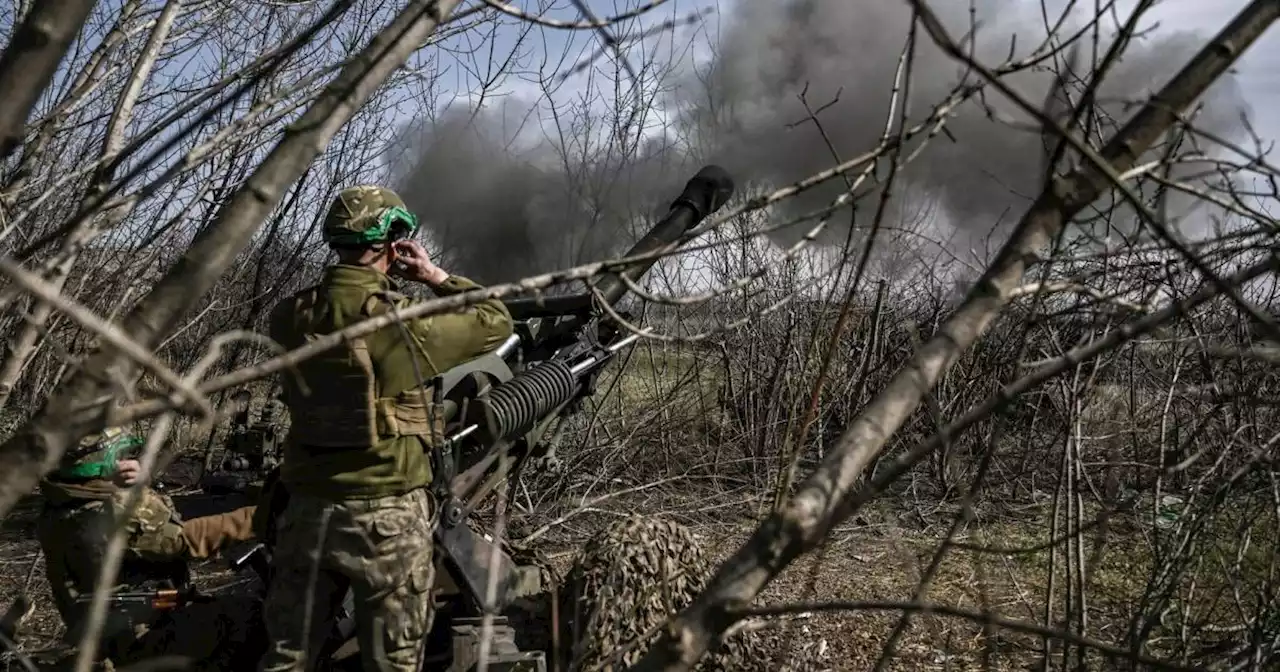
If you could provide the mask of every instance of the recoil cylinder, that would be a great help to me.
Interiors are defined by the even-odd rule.
[[[483,408],[490,424],[490,431],[495,439],[503,439],[524,434],[532,430],[538,421],[572,398],[577,391],[578,381],[569,365],[557,360],[548,360],[518,373],[511,379],[495,387],[486,395],[477,400]]]

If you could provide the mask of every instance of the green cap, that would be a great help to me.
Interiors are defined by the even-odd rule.
[[[375,185],[359,185],[342,189],[331,205],[324,222],[323,234],[326,243],[333,247],[360,247],[389,241],[411,236],[418,228],[417,218],[407,210],[404,202],[394,191]]]

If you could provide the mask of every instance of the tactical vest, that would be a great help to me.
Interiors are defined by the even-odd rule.
[[[292,442],[314,448],[349,448],[371,446],[388,439],[407,436],[421,436],[430,446],[438,443],[444,431],[444,419],[441,407],[433,403],[431,389],[416,385],[386,396],[366,336],[345,341],[343,345],[332,349],[299,365],[306,388],[301,395],[291,396],[290,405]],[[390,312],[393,303],[408,298],[394,292],[380,290],[371,293],[364,303],[361,313],[364,319]],[[399,324],[385,328],[399,332],[400,346],[410,348],[424,361],[429,361],[422,343],[410,330]],[[310,289],[313,297],[325,292],[322,285]],[[297,384],[292,375],[285,373],[291,384]],[[314,340],[318,335],[307,334],[306,341]],[[312,310],[324,307],[313,303]]]

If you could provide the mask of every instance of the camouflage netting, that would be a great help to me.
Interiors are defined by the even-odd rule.
[[[561,612],[565,621],[566,642],[576,645],[571,670],[624,670],[635,662],[657,638],[661,626],[675,613],[689,604],[708,579],[713,567],[690,529],[673,522],[634,515],[614,524],[588,541],[568,574],[563,593]],[[696,669],[705,671],[722,670],[744,671],[777,669],[758,630],[733,635],[717,652],[706,657]]]

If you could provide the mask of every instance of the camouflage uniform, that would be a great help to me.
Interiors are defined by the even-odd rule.
[[[67,640],[79,641],[87,609],[76,602],[77,597],[92,594],[111,535],[127,504],[128,491],[117,487],[111,480],[122,452],[138,444],[137,440],[114,428],[81,442],[82,450],[41,482],[44,510],[37,527],[37,536],[45,555],[46,571],[55,605],[68,629]],[[133,514],[125,524],[126,552],[116,588],[163,576],[170,578],[185,576],[185,564],[189,559],[210,557],[230,542],[251,539],[254,507],[245,507],[228,513],[182,521],[170,498],[144,486]],[[109,641],[130,635],[126,622],[110,615],[104,633]]]
[[[271,584],[264,607],[264,621],[272,643],[258,669],[273,672],[313,667],[316,649],[331,625],[332,613],[349,588],[354,592],[358,639],[365,670],[416,672],[432,615],[431,586],[434,574],[432,528],[436,505],[427,489],[432,477],[431,448],[443,430],[443,418],[422,384],[434,375],[497,348],[513,332],[510,315],[500,301],[488,300],[462,310],[410,320],[350,341],[302,363],[281,378],[291,420],[280,475],[290,499],[278,521]],[[389,276],[372,267],[339,263],[327,268],[319,284],[285,299],[272,310],[270,336],[288,350],[302,346],[315,337],[412,304]],[[378,187],[363,186],[346,189],[333,201],[324,226],[325,239],[333,248],[368,249],[393,240],[398,225],[411,234],[418,224],[395,193]],[[434,289],[438,295],[451,295],[480,287],[455,275]]]

